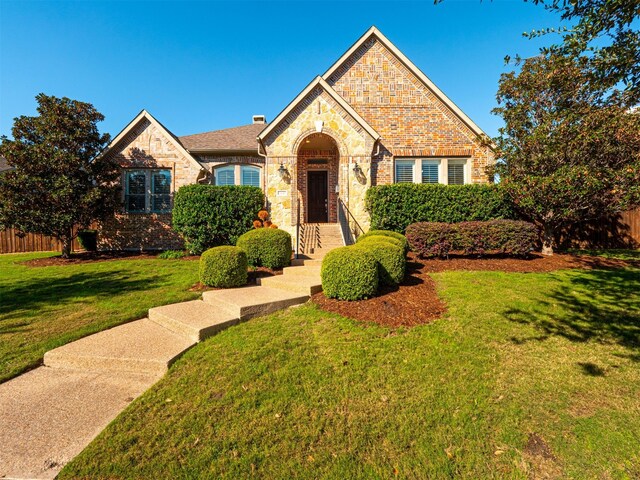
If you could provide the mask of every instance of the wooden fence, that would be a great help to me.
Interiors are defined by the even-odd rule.
[[[0,232],[0,254],[5,253],[37,252],[42,251],[61,251],[62,247],[62,243],[52,237],[40,234],[21,234],[14,229],[10,228]],[[79,251],[81,248],[76,238],[73,243],[73,251]]]

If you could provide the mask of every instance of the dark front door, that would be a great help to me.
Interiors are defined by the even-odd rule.
[[[308,207],[307,220],[309,223],[324,222],[328,222],[328,171],[308,171],[307,175],[308,177],[307,193],[308,197]]]

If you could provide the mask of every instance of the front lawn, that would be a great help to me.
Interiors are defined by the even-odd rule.
[[[427,325],[396,329],[355,322],[323,311],[311,304],[235,326],[189,350],[157,385],[129,406],[87,449],[64,469],[59,478],[414,478],[524,478],[639,478],[640,470],[640,269],[568,270],[549,273],[516,273],[453,271],[432,274],[440,294],[449,306],[447,316]]]
[[[0,381],[4,381],[38,364],[46,351],[82,337],[131,320],[144,317],[149,307],[197,298],[199,294],[187,290],[198,281],[198,262],[185,260],[163,260],[152,258],[114,260],[59,266],[31,267],[21,263],[28,260],[52,256],[52,253],[0,255]]]

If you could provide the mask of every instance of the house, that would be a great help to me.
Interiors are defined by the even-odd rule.
[[[10,166],[8,162],[4,156],[0,156],[0,174],[1,174],[8,171],[13,170],[14,167]]]
[[[102,225],[100,238],[101,248],[176,248],[182,241],[170,228],[172,195],[181,186],[194,183],[212,183],[218,185],[257,185],[264,190],[273,222],[293,234],[295,244],[313,226],[325,224],[340,229],[342,237],[348,244],[352,231],[368,229],[369,219],[363,202],[369,186],[400,182],[459,184],[489,182],[485,168],[495,161],[491,149],[482,143],[485,133],[468,117],[375,27],[371,28],[321,76],[317,76],[268,124],[264,116],[255,115],[249,125],[180,137],[174,135],[144,109],[112,142],[106,154],[117,158],[123,168],[122,176],[124,211]]]

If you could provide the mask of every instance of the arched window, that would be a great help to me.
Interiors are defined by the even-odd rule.
[[[228,164],[214,169],[214,181],[215,185],[244,185],[261,187],[261,168],[253,165],[228,165]]]
[[[229,185],[235,185],[235,167],[232,165],[228,166],[222,167],[215,169],[215,184],[220,186]]]
[[[243,165],[241,168],[241,185],[246,185],[260,187],[260,168],[252,166]]]

